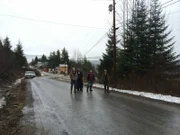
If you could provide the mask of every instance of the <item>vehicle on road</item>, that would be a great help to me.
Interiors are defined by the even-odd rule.
[[[25,77],[26,79],[31,78],[37,77],[36,76],[36,75],[34,71],[26,71],[25,73]]]

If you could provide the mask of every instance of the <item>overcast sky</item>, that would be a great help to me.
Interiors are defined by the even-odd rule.
[[[26,54],[35,55],[40,55],[44,54],[49,55],[49,52],[66,47],[72,58],[74,50],[79,49],[80,53],[84,54],[106,33],[111,26],[110,26],[112,15],[108,11],[108,5],[113,2],[109,0],[0,0],[0,38],[4,38],[6,35],[9,36],[13,46],[18,42],[19,38],[23,44],[24,50]],[[168,23],[173,31],[173,35],[176,36],[175,39],[176,42],[175,49],[176,52],[180,53],[180,13],[174,13],[180,10],[180,2],[164,9]],[[87,57],[100,56],[105,50],[105,43],[108,38],[104,38],[98,45],[87,54]],[[29,20],[20,19],[13,17],[8,17],[1,14],[4,14],[26,18],[31,18],[37,20],[44,20],[54,22],[58,22],[62,24],[60,24],[47,23]],[[75,27],[74,25],[83,26],[95,27],[96,28],[80,27]],[[170,0],[160,0],[164,3]],[[71,24],[74,26],[66,25],[62,25],[65,24]],[[171,0],[176,1],[178,0]]]

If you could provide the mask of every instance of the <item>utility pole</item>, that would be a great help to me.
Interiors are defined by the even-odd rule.
[[[111,3],[109,6],[109,11],[112,12],[113,12],[113,46],[114,44],[113,49],[113,76],[114,86],[118,85],[117,84],[116,71],[116,10],[115,6],[116,4],[115,0],[113,0],[113,6]]]
[[[114,35],[113,36],[114,48],[113,53],[114,51],[113,56],[113,72],[114,84],[115,88],[117,84],[116,71],[116,12],[115,3],[116,5],[115,0],[113,0],[113,31]]]

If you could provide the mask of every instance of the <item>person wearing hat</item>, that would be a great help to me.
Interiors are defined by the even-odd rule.
[[[73,86],[74,88],[74,93],[76,93],[76,85],[77,75],[75,69],[76,68],[73,68],[70,74],[71,84],[71,92],[70,92],[72,95]]]
[[[107,72],[107,70],[104,70],[104,74],[102,80],[103,78],[104,89],[105,93],[109,93],[109,78]]]
[[[91,92],[92,90],[92,86],[95,79],[95,77],[91,69],[89,73],[88,72],[87,81],[88,82],[87,89],[87,93],[89,89],[89,87]]]

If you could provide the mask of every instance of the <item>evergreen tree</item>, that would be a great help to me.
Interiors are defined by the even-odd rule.
[[[130,73],[132,72],[141,73],[147,72],[149,67],[149,58],[150,56],[148,42],[148,35],[147,37],[148,31],[148,17],[147,8],[144,1],[142,0],[138,0],[135,9],[133,9],[132,16],[131,20],[128,23],[128,29],[126,29],[124,36],[125,41],[124,42],[122,46],[123,46],[123,48],[121,52],[121,59],[123,59],[121,66],[124,65],[123,70]]]
[[[19,41],[16,47],[14,53],[15,51],[16,61],[16,66],[21,67],[26,65],[27,63],[26,57],[24,55],[23,48],[21,42]]]
[[[57,56],[56,55],[55,51],[53,51],[52,54],[53,57]]]
[[[0,39],[0,49],[4,48],[3,47],[3,45]]]
[[[168,25],[166,25],[165,16],[162,12],[162,8],[158,0],[151,0],[150,16],[149,21],[149,44],[151,47],[152,56],[151,57],[151,66],[154,71],[166,71],[175,67],[178,62],[177,58],[179,57],[174,53],[173,48],[175,42],[173,41],[174,37],[170,37],[171,31],[168,31]]]
[[[69,56],[68,52],[64,47],[62,50],[62,63],[66,63],[69,64]]]
[[[12,77],[12,72],[15,67],[15,56],[12,50],[11,49],[10,41],[8,37],[5,37],[7,38],[3,41],[3,45],[2,47],[2,42],[0,42],[0,78],[3,79],[10,77]]]
[[[51,52],[48,60],[48,67],[51,68],[57,68],[55,67],[59,65],[56,63],[56,56],[55,52]]]
[[[57,65],[61,64],[61,55],[59,50],[57,50],[56,57],[56,61]]]
[[[72,69],[73,67],[80,68],[83,73],[84,77],[85,75],[86,77],[89,72],[91,70],[95,71],[95,69],[90,61],[86,59],[88,58],[84,57],[81,61],[70,60],[69,63],[69,69]]]
[[[3,43],[5,43],[3,45],[5,49],[10,50],[11,50],[12,47],[10,42],[9,37],[7,37],[5,38]]]
[[[47,57],[43,54],[41,58],[41,62],[47,62]]]
[[[93,70],[95,73],[95,68],[89,60],[88,61],[86,57],[84,57],[81,61],[82,64],[81,67],[82,70],[85,76],[86,75],[88,74],[90,70]]]
[[[100,65],[98,66],[98,70],[100,77],[106,68],[106,70],[107,70],[109,74],[111,74],[113,70],[113,58],[114,54],[113,52],[114,48],[113,45],[114,47],[113,40],[113,35],[112,31],[108,34],[108,38],[109,38],[106,44],[106,53],[103,53],[102,59],[100,59]],[[117,44],[121,41],[117,41],[116,44]],[[118,53],[118,48],[116,48],[116,49]]]
[[[39,63],[37,62],[39,61],[37,55],[35,58],[35,64]]]
[[[24,56],[23,48],[21,43],[20,40],[16,46],[15,50],[15,54],[16,53],[20,56]]]
[[[33,66],[36,64],[34,59],[32,59],[32,62],[31,60],[30,65],[34,65]]]

